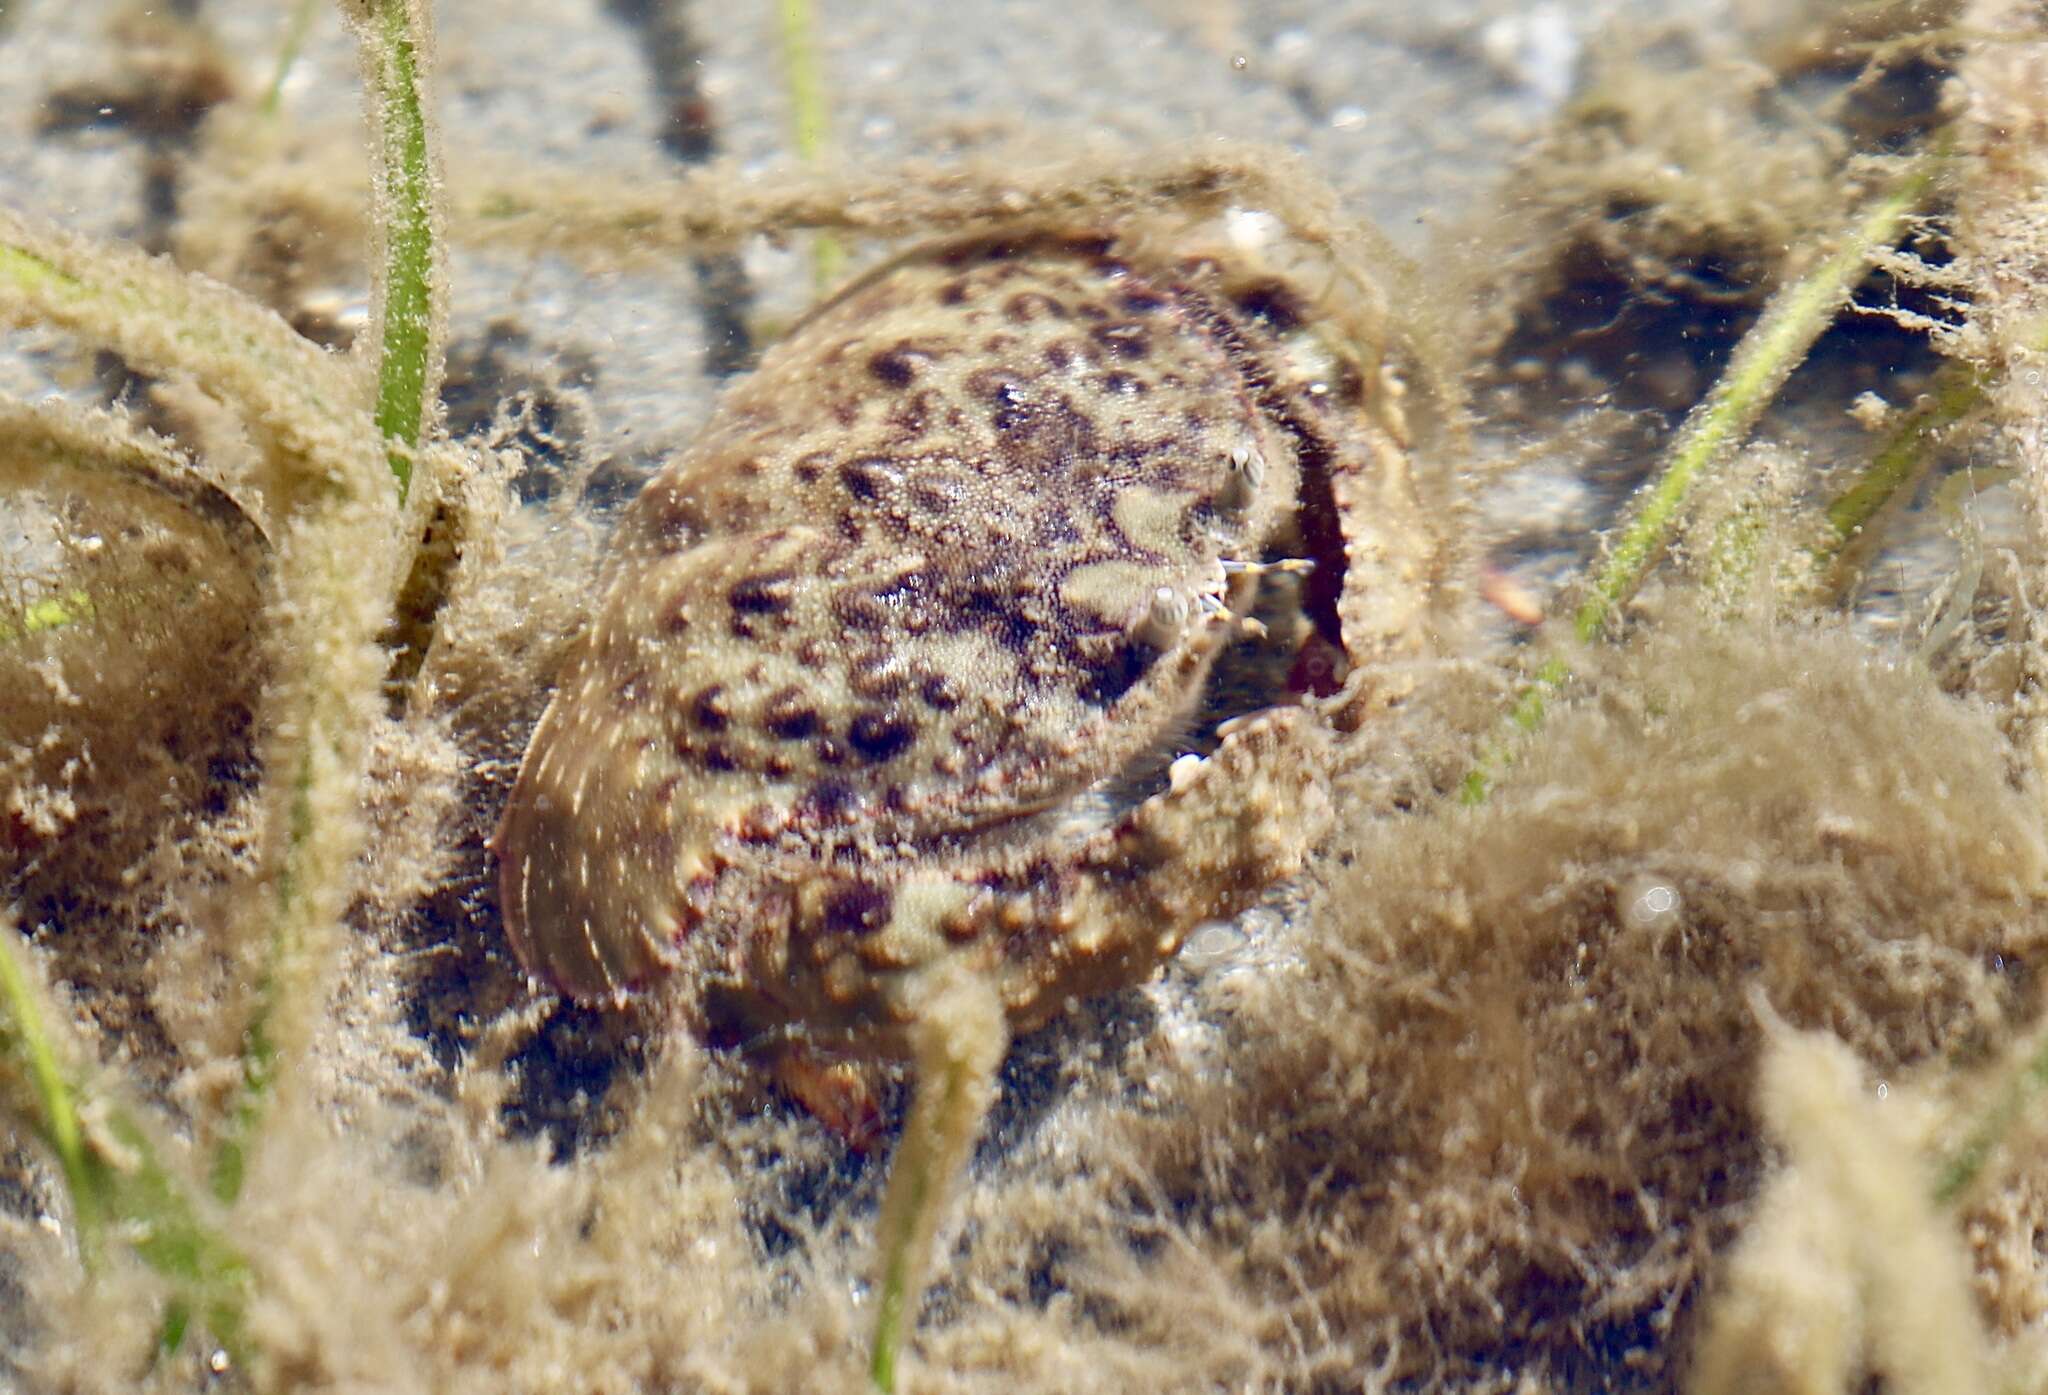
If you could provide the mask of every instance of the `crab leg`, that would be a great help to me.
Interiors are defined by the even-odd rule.
[[[1171,771],[1171,788],[1107,834],[1089,856],[1098,868],[1081,879],[1067,931],[1069,955],[1109,955],[1138,942],[1164,958],[1198,922],[1243,910],[1262,888],[1299,870],[1305,849],[1327,828],[1331,806],[1318,778],[1325,732],[1300,709],[1274,709],[1226,723],[1223,745],[1208,759],[1188,756]],[[879,1304],[870,1372],[878,1389],[893,1391],[901,1344],[913,1321],[940,1224],[992,1100],[995,1078],[1008,1042],[1007,1006],[986,960],[983,949],[941,958],[915,973],[899,999],[916,1068],[916,1094],[885,1192],[880,1221]]]
[[[1263,889],[1298,872],[1308,849],[1326,832],[1333,813],[1320,773],[1326,763],[1327,731],[1302,708],[1277,708],[1236,719],[1223,727],[1224,743],[1209,757],[1184,756],[1169,770],[1170,790],[1134,811],[1087,858],[1097,869],[1084,878],[1073,907],[1077,922],[1067,945],[1070,955],[1084,956],[1125,944],[1144,943],[1164,959],[1196,924],[1244,911]]]

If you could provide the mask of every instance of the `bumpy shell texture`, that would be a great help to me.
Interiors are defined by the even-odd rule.
[[[1323,418],[1356,408],[1364,387],[1291,382],[1282,339],[1297,323],[1275,287],[1234,284],[1210,261],[1149,258],[1094,233],[1037,232],[969,238],[919,250],[869,275],[814,313],[726,397],[700,440],[652,481],[622,519],[595,618],[534,735],[497,839],[507,933],[527,967],[578,1000],[611,1000],[681,966],[727,996],[750,1029],[801,1025],[856,1049],[895,1050],[904,1011],[891,981],[945,953],[979,953],[1019,1024],[1047,1015],[1066,997],[1142,975],[1200,918],[1232,912],[1293,868],[1328,813],[1311,775],[1323,725],[1290,707],[1236,723],[1198,773],[1166,766],[1195,748],[1212,672],[1261,584],[1237,564],[1291,551],[1318,564],[1294,603],[1307,644],[1340,655],[1351,608],[1340,501],[1365,465]],[[1107,799],[1148,779],[1153,798]]]

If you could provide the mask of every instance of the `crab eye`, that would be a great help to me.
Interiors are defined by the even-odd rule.
[[[1219,506],[1232,511],[1241,510],[1250,504],[1264,481],[1266,466],[1264,458],[1253,446],[1240,444],[1229,452],[1227,477],[1218,499]]]
[[[1189,606],[1186,598],[1173,588],[1162,586],[1155,590],[1144,614],[1132,631],[1133,639],[1156,650],[1167,650],[1178,640],[1188,620]]]

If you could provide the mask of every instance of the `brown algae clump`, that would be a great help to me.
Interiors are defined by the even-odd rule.
[[[1574,1384],[1663,1372],[1686,1346],[1669,1327],[1686,1313],[1713,1245],[1731,1233],[1764,1163],[1752,1102],[1761,1033],[1748,996],[1756,991],[1794,1025],[1832,1031],[1877,1073],[1978,1057],[2036,1009],[2022,968],[2048,949],[2048,846],[2033,798],[2007,781],[2005,747],[1990,721],[1840,633],[1701,628],[1668,610],[1634,653],[1603,658],[1589,695],[1556,715],[1516,770],[1477,811],[1352,826],[1298,940],[1301,972],[1243,982],[1230,1079],[1174,1082],[1192,1095],[1184,1112],[1138,1126],[1139,1161],[1218,1259],[1247,1243],[1277,1309],[1341,1334],[1346,1357],[1453,1388],[1506,1358]]]

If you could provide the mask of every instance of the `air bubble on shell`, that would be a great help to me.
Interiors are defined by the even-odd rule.
[[[1286,235],[1285,226],[1278,218],[1262,210],[1234,207],[1224,216],[1225,234],[1234,248],[1241,254],[1253,256],[1276,244]]]
[[[1677,922],[1682,908],[1682,900],[1676,887],[1666,878],[1645,875],[1633,878],[1621,888],[1617,898],[1623,919],[1631,928],[1648,929],[1663,929]]]
[[[1202,923],[1189,934],[1179,953],[1178,963],[1193,973],[1202,974],[1221,966],[1237,956],[1248,942],[1248,936],[1232,921],[1214,920]]]

